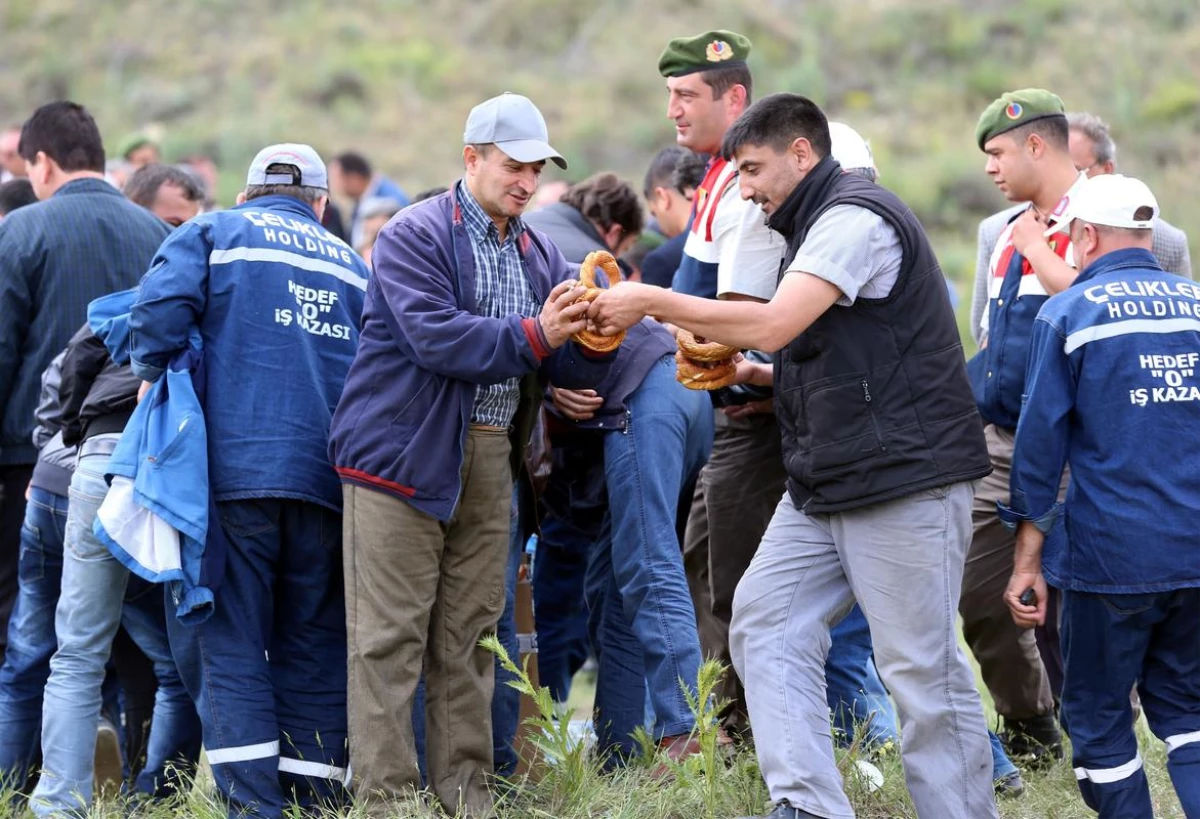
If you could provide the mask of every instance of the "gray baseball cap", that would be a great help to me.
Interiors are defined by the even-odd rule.
[[[526,96],[510,93],[506,93],[481,103],[473,108],[468,117],[464,134],[464,144],[496,144],[505,154],[519,162],[535,162],[550,159],[562,169],[567,169],[567,162],[548,142],[548,132],[544,118],[536,106]]]
[[[290,185],[310,187],[328,190],[328,179],[326,166],[314,149],[305,144],[285,143],[266,147],[257,154],[250,166],[247,177],[247,186],[268,185]]]

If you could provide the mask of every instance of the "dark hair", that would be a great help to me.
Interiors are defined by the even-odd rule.
[[[198,181],[188,172],[178,167],[162,164],[153,163],[141,167],[130,176],[125,185],[124,192],[129,200],[147,209],[152,208],[160,189],[166,184],[180,189],[188,202],[204,202],[205,193]]]
[[[711,87],[714,100],[719,99],[735,85],[742,85],[746,92],[746,105],[750,104],[752,96],[752,75],[747,65],[742,64],[711,69],[700,73],[701,80]]]
[[[365,156],[359,153],[351,151],[346,151],[334,157],[333,161],[337,163],[344,174],[345,173],[371,178],[373,171],[372,166]]]
[[[721,149],[722,156],[729,161],[742,145],[767,146],[781,153],[796,139],[803,138],[808,140],[816,154],[821,157],[829,156],[832,148],[827,118],[821,109],[807,97],[789,93],[776,93],[763,98],[745,111],[726,132]]]
[[[447,192],[450,188],[443,186],[432,187],[415,194],[411,199],[412,204],[429,199]]]
[[[246,201],[266,196],[287,196],[312,205],[320,198],[329,196],[325,189],[315,187],[284,184],[270,184],[268,185],[253,185],[247,186],[244,192]]]
[[[626,235],[641,233],[644,225],[644,216],[638,196],[632,187],[612,173],[600,173],[586,179],[568,189],[560,201],[577,209],[587,218],[597,223],[606,230],[615,224],[620,226]]]
[[[681,192],[698,188],[706,175],[708,164],[711,158],[709,154],[689,151],[677,163],[672,176],[672,185]]]
[[[690,152],[681,146],[671,146],[662,149],[653,157],[645,176],[643,186],[643,194],[648,200],[656,187],[674,187],[673,178],[675,169],[684,156]]]
[[[30,181],[25,178],[16,178],[0,185],[0,216],[4,216],[24,206],[36,203],[38,201]]]
[[[1017,127],[1008,132],[1018,145],[1023,144],[1031,134],[1037,134],[1046,142],[1056,149],[1065,152],[1069,150],[1069,127],[1067,117],[1063,115],[1053,115],[1037,119]]]
[[[65,172],[88,171],[103,173],[105,169],[105,152],[99,130],[93,118],[83,106],[67,101],[47,103],[38,108],[22,127],[18,150],[21,157],[32,163],[39,152],[43,152]]]

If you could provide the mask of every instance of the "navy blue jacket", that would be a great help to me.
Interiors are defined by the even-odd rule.
[[[684,246],[689,232],[685,231],[668,240],[645,256],[642,263],[642,282],[669,289],[672,285],[675,274],[682,262]]]
[[[612,356],[588,356],[579,345],[569,342],[553,352],[546,346],[536,320],[513,315],[498,319],[477,315],[476,274],[472,245],[454,188],[447,192],[404,209],[383,228],[373,252],[374,272],[368,285],[359,346],[331,426],[330,455],[343,481],[390,493],[443,522],[452,518],[461,491],[461,465],[477,386],[537,372],[560,387],[595,388],[603,378]],[[545,235],[531,227],[519,239],[525,271],[537,299],[544,302],[555,285],[575,272]],[[514,421],[516,455],[527,437],[538,390],[535,382],[531,390],[523,383],[521,407]]]
[[[1034,320],[1047,300],[1048,295],[1029,262],[1013,248],[1009,239],[1011,229],[1006,229],[999,240],[1005,244],[997,262],[997,271],[1004,271],[997,295],[990,298],[988,306],[988,328],[986,345],[968,362],[968,370],[979,411],[985,421],[1009,429],[1015,429],[1020,416],[1022,397],[1025,391],[1025,375]],[[1064,232],[1055,235],[1052,246],[1061,257],[1067,253],[1069,242]]]
[[[201,215],[178,228],[163,245],[142,282],[130,319],[133,372],[146,380],[156,380],[172,360],[189,346],[189,335],[198,328],[203,344],[211,490],[216,501],[266,497],[301,499],[341,510],[341,487],[326,454],[330,421],[355,351],[368,271],[360,257],[320,225],[311,206],[288,196],[266,196],[225,211]]]
[[[1051,535],[1065,528],[1066,537],[1048,538],[1043,553],[1043,570],[1049,584],[1069,590],[1116,594],[1154,592],[1200,586],[1200,545],[1195,518],[1200,506],[1200,433],[1200,285],[1163,271],[1149,250],[1127,249],[1109,253],[1088,266],[1067,290],[1049,299],[1034,323],[1027,379],[1028,391],[1017,430],[1011,481],[1011,505],[1000,512],[1008,524],[1029,519]],[[1057,504],[1061,474],[1069,462],[1072,476],[1064,505]]]
[[[31,440],[43,372],[84,323],[91,300],[135,286],[170,230],[168,225],[144,209],[126,200],[114,187],[101,179],[87,178],[68,182],[47,200],[13,212],[0,223],[0,455],[0,464],[34,464],[38,453]]]

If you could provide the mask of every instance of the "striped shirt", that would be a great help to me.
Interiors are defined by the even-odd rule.
[[[526,227],[519,218],[510,218],[505,241],[501,244],[497,227],[475,199],[464,182],[458,182],[458,191],[464,221],[471,237],[476,273],[477,312],[480,316],[500,318],[515,314],[528,318],[536,317],[540,311],[541,305],[534,293],[525,270],[518,242]],[[478,385],[471,419],[471,423],[507,428],[515,415],[519,400],[519,378],[509,378],[497,384]]]
[[[167,224],[123,197],[113,186],[98,178],[80,178],[67,183],[45,201],[15,211],[0,223],[0,418],[0,464],[33,464],[37,456],[31,438],[42,373],[85,321],[89,303],[96,298],[136,286],[170,229]]]

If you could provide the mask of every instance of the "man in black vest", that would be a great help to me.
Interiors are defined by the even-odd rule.
[[[831,154],[827,118],[810,99],[778,93],[756,103],[727,131],[721,153],[737,162],[741,195],[758,203],[789,244],[777,293],[769,303],[721,303],[634,284],[622,284],[594,301],[589,317],[606,333],[616,332],[649,314],[726,344],[775,352],[774,385],[789,485],[758,551],[737,589],[730,635],[734,664],[744,683],[761,767],[776,806],[772,819],[853,815],[834,761],[822,678],[830,630],[858,600],[870,623],[880,673],[899,705],[907,780],[919,817],[996,817],[986,726],[972,673],[957,644],[955,615],[970,536],[974,482],[990,472],[981,423],[967,380],[961,346],[938,262],[916,217],[895,195],[856,175],[843,173]],[[743,365],[748,380],[754,365]]]

